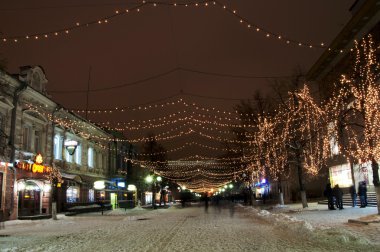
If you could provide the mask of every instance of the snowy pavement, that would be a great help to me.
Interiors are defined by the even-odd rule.
[[[209,207],[207,214],[203,207],[194,206],[185,208],[173,207],[167,209],[149,210],[143,209],[125,210],[121,209],[105,212],[103,216],[99,213],[84,214],[70,217],[61,215],[57,221],[50,220],[22,221],[9,221],[5,223],[5,229],[0,230],[0,251],[161,251],[302,251],[380,251],[380,223],[372,223],[368,225],[363,225],[348,223],[348,219],[362,217],[376,214],[377,208],[349,208],[339,211],[328,211],[327,206],[310,204],[308,209],[303,209],[297,204],[284,207],[276,207],[266,210],[238,205],[232,208],[227,205],[222,208]]]

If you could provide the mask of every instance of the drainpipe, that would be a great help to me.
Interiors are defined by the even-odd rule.
[[[57,196],[58,192],[57,185],[57,180],[56,182],[55,179],[52,182],[52,200],[51,204],[52,210],[51,208],[52,214],[52,216],[53,220],[57,220]],[[53,166],[54,156],[54,149],[55,121],[54,123],[55,117],[55,113],[61,109],[61,105],[57,105],[52,113],[52,127],[51,140],[52,138],[51,147],[51,156],[50,163],[51,167]]]
[[[55,129],[55,121],[54,123],[55,117],[55,113],[59,111],[61,108],[60,104],[59,106],[58,104],[52,113],[52,127],[51,140],[52,138],[51,146],[52,144],[51,149],[51,158],[50,163],[51,167],[53,165],[54,157],[54,145]]]
[[[21,81],[21,85],[17,88],[16,89],[13,96],[13,106],[11,118],[11,123],[10,134],[9,145],[11,149],[10,162],[10,163],[14,165],[15,161],[15,139],[17,112],[19,98],[22,92],[25,91],[28,85],[26,83],[22,82]],[[11,207],[9,215],[12,215],[14,210],[14,192],[15,194],[14,190],[11,194]],[[17,180],[17,172],[14,166],[9,167],[13,172],[14,176],[14,186],[15,184]],[[15,185],[14,187],[13,185],[13,190],[15,187]]]

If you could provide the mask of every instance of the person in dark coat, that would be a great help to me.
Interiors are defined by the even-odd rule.
[[[338,184],[336,184],[333,189],[333,194],[336,200],[336,207],[340,209],[340,210],[343,209],[343,193]]]
[[[349,191],[351,196],[352,202],[352,207],[356,207],[356,199],[357,195],[355,186],[354,184],[350,186]]]
[[[367,205],[367,191],[366,182],[364,181],[362,181],[359,183],[358,194],[360,198],[360,202],[361,208],[365,208]]]
[[[205,212],[208,213],[209,199],[208,194],[206,191],[204,196],[205,206]]]
[[[324,196],[327,197],[328,201],[328,209],[331,210],[335,210],[333,196],[333,191],[331,187],[331,184],[329,183],[328,182],[324,191]]]

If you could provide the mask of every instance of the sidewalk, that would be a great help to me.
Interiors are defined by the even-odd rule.
[[[380,223],[380,216],[378,213],[377,207],[371,207],[361,208],[357,206],[355,207],[349,207],[345,206],[343,210],[328,210],[327,205],[318,204],[317,202],[309,202],[307,208],[303,208],[301,203],[294,203],[285,205],[259,206],[262,208],[274,213],[278,213],[293,214],[300,218],[304,219],[310,222],[314,222],[320,225],[322,224],[355,223],[367,225],[370,223]]]

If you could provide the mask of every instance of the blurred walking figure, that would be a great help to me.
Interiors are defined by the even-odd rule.
[[[324,196],[327,197],[328,201],[328,209],[331,210],[335,210],[333,196],[333,191],[331,187],[331,184],[329,183],[328,182],[324,191]]]
[[[356,207],[356,199],[357,195],[355,185],[353,185],[355,184],[351,185],[349,189],[352,201],[352,207]]]
[[[213,197],[216,211],[219,213],[221,213],[221,199],[220,195],[217,195]]]
[[[204,199],[205,203],[204,201],[205,207],[205,212],[208,213],[208,209],[209,203],[208,193],[206,192],[205,191]]]
[[[360,202],[361,208],[365,208],[367,205],[367,190],[366,183],[365,181],[361,181],[359,184],[358,193],[360,198]]]
[[[343,209],[343,193],[338,184],[337,183],[334,187],[333,192],[333,196],[335,197],[336,201],[336,207],[340,209],[340,210]]]

